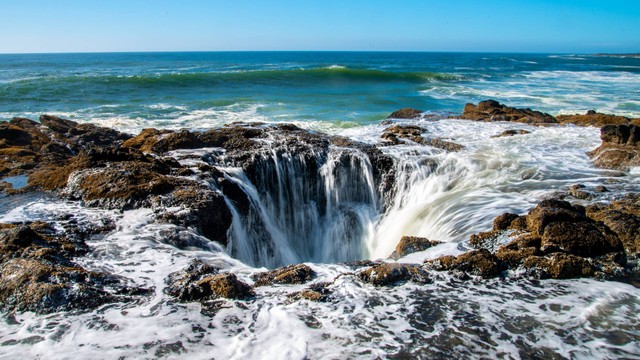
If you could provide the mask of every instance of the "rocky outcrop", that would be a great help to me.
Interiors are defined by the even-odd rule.
[[[429,262],[436,270],[458,270],[485,277],[497,276],[503,270],[523,269],[527,274],[544,278],[549,277],[559,279],[589,276],[596,276],[616,278],[627,276],[629,272],[625,268],[628,256],[635,256],[638,225],[638,197],[630,197],[625,200],[609,205],[592,205],[587,212],[584,207],[559,200],[543,200],[525,216],[507,213],[499,216],[494,220],[493,229],[489,232],[472,235],[470,244],[479,249],[456,257],[446,256]],[[504,240],[512,239],[505,244]]]
[[[200,260],[193,260],[185,269],[171,274],[166,279],[167,287],[165,290],[168,294],[183,302],[199,302],[204,303],[208,301],[222,298],[242,300],[253,297],[255,294],[251,286],[237,279],[236,275],[232,273],[219,273],[217,269],[207,264]]]
[[[555,116],[559,123],[564,124],[572,124],[580,126],[593,126],[602,127],[608,125],[631,125],[640,126],[640,119],[632,119],[627,117],[608,114],[599,113],[593,110],[589,110],[586,114],[564,115]]]
[[[387,286],[400,285],[408,281],[419,283],[428,283],[430,280],[428,273],[423,268],[418,265],[409,264],[387,263],[381,263],[363,270],[357,274],[361,280],[372,284],[376,286]]]
[[[296,264],[265,272],[261,272],[253,276],[255,282],[255,286],[263,286],[277,284],[302,284],[311,281],[316,275],[315,271],[305,264]]]
[[[532,132],[525,130],[521,129],[519,130],[509,129],[511,130],[506,130],[501,133],[497,135],[492,136],[492,138],[509,137],[511,137],[517,135],[522,135],[529,134]]]
[[[586,214],[591,218],[602,223],[611,229],[618,237],[621,241],[628,255],[637,255],[640,251],[640,194],[630,194],[623,198],[609,203],[596,203],[586,207]]]
[[[532,110],[528,108],[522,109],[515,108],[504,105],[494,100],[486,100],[480,102],[476,105],[469,103],[465,105],[463,114],[454,118],[478,121],[503,121],[523,123],[538,125],[543,124],[554,124],[558,122],[554,117],[548,114]]]
[[[409,108],[403,108],[392,113],[386,118],[391,119],[412,119],[419,118],[423,113],[423,111],[415,109]]]
[[[453,152],[462,150],[465,146],[438,138],[426,138],[422,136],[427,130],[423,128],[415,125],[405,125],[395,124],[385,129],[381,136],[384,145],[415,144],[430,146],[447,151]]]
[[[453,270],[457,270],[474,275],[480,276],[485,278],[492,277],[499,275],[501,271],[501,267],[496,256],[485,249],[481,249],[465,253],[456,257],[452,256],[444,256],[428,262],[435,270],[445,270],[449,271]]]
[[[434,246],[441,244],[441,241],[433,241],[426,238],[421,237],[409,236],[403,236],[400,240],[396,247],[394,251],[389,257],[392,259],[398,259],[412,253],[423,251],[428,249]]]
[[[602,144],[596,149],[588,153],[596,166],[610,169],[623,170],[633,166],[640,166],[640,127],[631,125],[607,125],[601,128],[601,134]]]
[[[127,301],[146,293],[145,289],[129,287],[125,279],[114,275],[86,270],[74,262],[73,258],[86,253],[88,249],[84,241],[66,237],[56,232],[49,224],[36,222],[28,224],[0,224],[0,310],[10,312],[18,312],[31,311],[39,313],[47,313],[72,310],[86,311],[108,303]]]

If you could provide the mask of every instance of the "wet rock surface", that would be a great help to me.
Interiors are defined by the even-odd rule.
[[[632,125],[607,125],[601,128],[602,145],[587,154],[593,159],[594,164],[599,167],[618,170],[625,170],[630,167],[635,166],[640,166],[640,127]]]
[[[429,275],[421,266],[410,264],[386,263],[380,263],[380,264],[370,267],[358,273],[358,278],[365,282],[371,283],[376,286],[389,286],[400,285],[408,281],[411,281],[417,283],[425,283],[429,282]]]
[[[388,116],[388,119],[412,119],[419,118],[423,113],[423,111],[415,109],[409,108],[405,108],[395,111]]]
[[[426,238],[421,237],[409,236],[403,236],[400,240],[396,247],[394,251],[389,257],[392,259],[398,259],[412,253],[423,251],[428,249],[434,246],[441,244],[441,241],[433,241]]]
[[[554,117],[548,114],[532,110],[528,108],[522,109],[510,107],[502,104],[494,100],[486,100],[480,102],[476,105],[469,103],[465,105],[463,114],[454,118],[478,121],[503,121],[533,124],[554,124],[558,122]]]
[[[412,143],[434,147],[443,150],[451,152],[460,151],[465,147],[456,143],[437,138],[426,138],[422,135],[427,131],[423,128],[415,125],[405,125],[395,124],[385,129],[382,134],[381,137],[383,144],[388,145],[411,144]]]
[[[639,199],[635,194],[610,204],[598,203],[585,207],[560,200],[543,200],[525,216],[507,213],[499,216],[495,219],[492,231],[473,235],[470,243],[478,249],[456,257],[446,256],[427,262],[437,270],[458,270],[485,277],[496,276],[505,270],[522,269],[528,274],[536,277],[562,279],[595,276],[609,278],[637,277],[639,274],[626,266],[628,258],[637,258],[638,247]],[[507,239],[507,243],[501,242]]]
[[[316,275],[315,271],[305,264],[297,264],[288,266],[265,272],[258,273],[253,277],[255,281],[255,286],[263,286],[277,284],[302,284],[311,281]]]
[[[73,310],[87,311],[109,303],[131,301],[140,296],[146,294],[148,290],[128,286],[128,282],[123,278],[105,273],[86,270],[74,262],[73,258],[85,254],[88,250],[84,241],[67,237],[58,233],[47,223],[36,222],[28,224],[0,224],[0,310],[7,312],[17,312],[32,311],[38,313],[48,313]]]
[[[173,273],[168,276],[166,280],[167,287],[165,290],[168,294],[183,302],[205,302],[221,298],[242,300],[247,299],[255,295],[251,286],[239,280],[235,274],[231,273],[219,273],[219,270],[207,264],[200,260],[193,260],[185,269]]]
[[[492,138],[509,137],[515,136],[518,135],[524,135],[529,134],[532,132],[525,130],[521,129],[519,130],[509,129],[511,130],[506,130],[501,133],[497,135],[492,136]]]
[[[595,126],[602,127],[606,125],[631,125],[640,126],[640,119],[634,119],[622,116],[619,116],[608,114],[599,113],[594,110],[588,110],[585,114],[561,115],[556,116],[556,119],[563,124],[572,124],[580,126]]]

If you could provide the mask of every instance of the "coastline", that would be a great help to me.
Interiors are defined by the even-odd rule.
[[[184,310],[197,303],[201,316],[215,318],[234,308],[233,316],[250,317],[255,305],[285,302],[286,306],[342,307],[355,300],[343,291],[363,288],[373,296],[411,291],[465,291],[502,282],[517,290],[535,280],[552,287],[564,281],[571,288],[579,278],[595,278],[590,286],[610,286],[624,293],[638,291],[621,284],[637,284],[639,272],[637,228],[640,223],[640,198],[634,190],[624,192],[615,181],[574,185],[523,208],[491,218],[492,229],[472,234],[461,250],[455,244],[418,236],[397,237],[382,258],[363,259],[359,243],[346,243],[367,226],[357,216],[379,216],[394,210],[404,177],[399,156],[406,149],[428,155],[419,165],[427,176],[439,172],[448,157],[469,157],[468,143],[457,143],[455,138],[433,137],[429,124],[465,123],[499,127],[486,140],[503,147],[509,141],[536,142],[537,130],[572,133],[582,126],[601,127],[601,146],[590,154],[592,163],[607,170],[612,180],[627,175],[630,167],[638,166],[638,120],[592,112],[558,118],[535,110],[514,108],[490,100],[465,106],[463,114],[448,119],[413,109],[401,109],[383,121],[374,144],[311,131],[289,124],[237,123],[205,131],[147,129],[135,135],[45,115],[37,122],[19,117],[0,124],[3,177],[27,179],[26,186],[16,189],[4,182],[5,199],[46,191],[59,201],[77,203],[81,209],[112,212],[89,221],[69,215],[49,221],[5,221],[0,230],[3,247],[0,288],[5,313],[21,316],[22,312],[91,314],[106,306],[129,307],[158,302]],[[165,248],[185,251],[178,265],[163,265],[155,282],[107,271],[86,261],[99,255],[94,247],[100,242],[130,231],[116,220],[123,216],[148,215],[150,223],[133,227],[163,228],[159,236]],[[239,227],[255,226],[261,214],[276,214],[283,209],[294,211],[288,220],[295,231],[296,222],[310,220],[313,211],[337,211],[325,219],[349,220],[343,228],[340,221],[330,227],[335,233],[288,247],[302,253],[319,243],[328,257],[301,259],[282,251],[284,245],[266,238],[269,223],[250,229],[245,238],[238,237]],[[325,210],[308,208],[309,204],[323,204]],[[291,239],[299,239],[302,233],[291,232]],[[298,212],[308,219],[294,218]],[[241,239],[259,242],[242,244]],[[269,200],[260,205],[261,196]],[[279,204],[277,197],[288,198]]]

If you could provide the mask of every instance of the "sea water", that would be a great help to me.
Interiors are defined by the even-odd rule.
[[[309,211],[302,217],[290,208],[253,194],[257,219],[265,224],[259,234],[246,226],[235,212],[228,249],[183,229],[155,222],[150,208],[119,212],[89,208],[40,193],[0,198],[0,222],[46,220],[61,226],[70,221],[87,226],[109,219],[118,224],[114,231],[88,240],[92,252],[76,261],[88,269],[126,276],[136,285],[156,289],[141,302],[106,305],[92,312],[5,316],[0,326],[0,356],[6,358],[153,358],[252,359],[457,357],[486,358],[638,358],[640,354],[640,289],[626,283],[595,280],[528,280],[513,274],[503,279],[464,281],[449,273],[433,273],[431,284],[380,288],[361,283],[341,261],[387,258],[402,235],[422,236],[445,243],[397,261],[418,262],[467,250],[469,235],[490,229],[492,218],[506,211],[523,214],[541,200],[574,184],[605,185],[611,190],[603,200],[640,190],[638,169],[623,173],[594,168],[585,153],[600,144],[598,128],[567,126],[534,127],[521,124],[419,119],[404,122],[425,127],[427,136],[449,139],[466,147],[455,154],[415,144],[381,148],[395,159],[394,197],[383,201],[371,188],[370,165],[362,155],[351,154],[349,175],[358,175],[353,194],[332,157],[345,150],[333,147],[317,172],[329,216],[346,209],[358,220],[356,229],[343,226],[338,220]],[[35,118],[44,112],[133,133],[145,127],[206,129],[237,121],[287,122],[376,145],[385,126],[380,123],[392,110],[411,106],[441,116],[460,113],[465,103],[492,98],[510,105],[560,114],[595,110],[629,116],[640,116],[640,59],[580,55],[516,54],[306,52],[302,53],[173,53],[0,55],[0,119],[22,116]],[[328,302],[291,301],[287,296],[305,285],[258,287],[255,300],[228,303],[215,314],[202,312],[199,304],[178,304],[164,293],[166,275],[185,266],[196,257],[250,282],[254,273],[287,263],[306,262],[319,274],[315,282],[330,281],[333,296]],[[281,234],[274,256],[260,255],[251,242],[265,234]],[[275,185],[302,204],[312,203],[315,198],[283,177]],[[265,185],[249,181],[239,168],[224,168],[227,175],[249,193]],[[185,232],[192,241],[189,246],[178,246],[166,232]],[[527,129],[531,134],[505,138],[491,138],[507,129]],[[347,254],[337,251],[341,235],[350,237]],[[281,163],[283,175],[294,170]],[[186,166],[197,166],[197,161],[186,159]],[[295,227],[282,219],[294,219]]]

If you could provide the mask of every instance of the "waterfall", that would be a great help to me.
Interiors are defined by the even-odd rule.
[[[251,265],[273,267],[307,261],[324,263],[354,260],[368,258],[370,249],[364,246],[365,240],[373,236],[375,223],[382,209],[373,175],[372,166],[367,155],[356,149],[335,147],[294,149],[273,145],[267,150],[254,153],[249,164],[242,167],[224,168],[225,180],[234,183],[246,194],[250,205],[243,209],[228,198],[227,203],[232,210],[233,220],[229,234],[228,249],[231,255]]]

